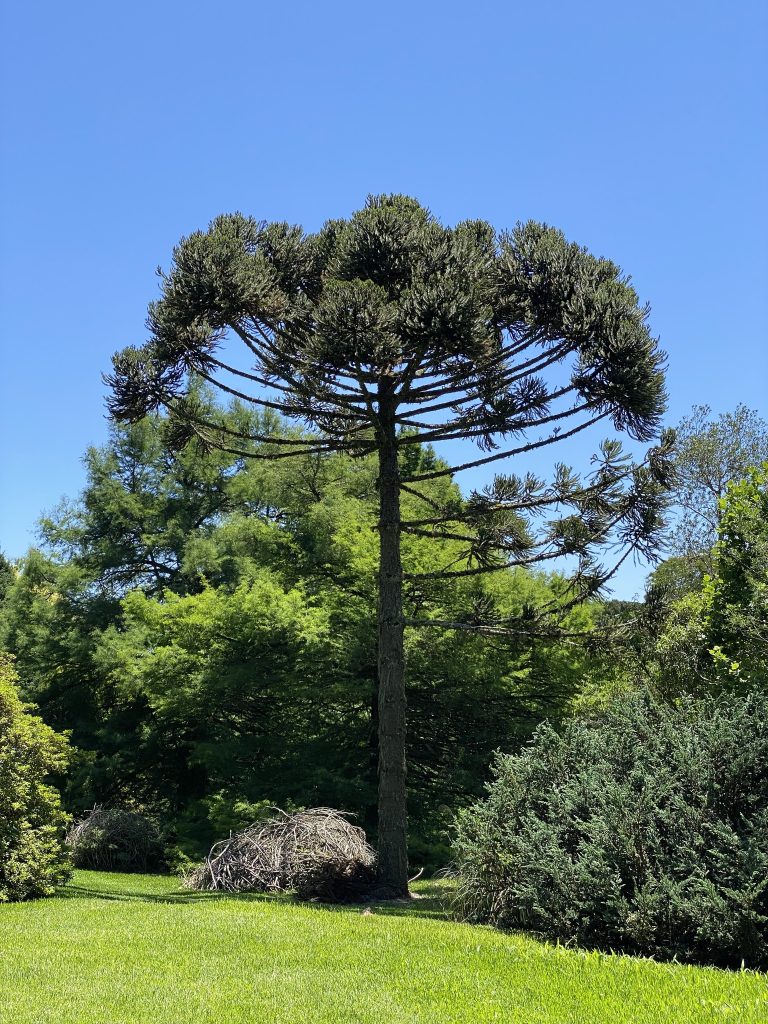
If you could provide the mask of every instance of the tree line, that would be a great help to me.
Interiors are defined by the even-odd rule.
[[[374,836],[377,821],[376,460],[315,453],[285,463],[239,459],[194,443],[172,458],[166,447],[167,418],[155,415],[133,425],[113,424],[108,445],[86,453],[87,483],[82,495],[40,519],[40,546],[3,577],[2,645],[15,655],[25,694],[56,730],[70,730],[77,759],[63,783],[68,808],[79,812],[97,803],[143,805],[172,826],[173,839],[190,855],[200,855],[215,838],[249,821],[266,802],[290,807],[323,804],[351,810]],[[410,731],[408,741],[411,850],[417,861],[437,865],[446,855],[446,831],[455,805],[479,795],[493,749],[519,743],[543,717],[559,719],[584,674],[585,651],[552,638],[494,637],[458,629],[413,631],[408,640]],[[566,579],[519,570],[465,577],[408,592],[408,602],[421,613],[467,625],[490,605],[512,618],[551,601],[568,602]],[[403,564],[415,572],[457,558],[458,544],[414,535],[403,542]],[[438,477],[425,493],[436,501],[460,500],[457,486],[447,477]],[[596,613],[589,607],[572,607],[563,619],[575,633],[589,629]],[[411,467],[427,471],[442,465],[430,450],[413,447],[409,453]],[[419,515],[419,499],[407,495],[403,506]],[[225,415],[241,423],[247,414],[237,406]]]
[[[672,433],[663,430],[665,359],[628,277],[548,226],[531,222],[504,233],[479,220],[447,228],[413,198],[376,195],[347,220],[328,221],[318,233],[232,214],[180,241],[148,316],[149,341],[116,354],[109,384],[113,431],[108,448],[87,454],[88,484],[82,498],[42,520],[42,550],[31,553],[18,577],[6,566],[2,643],[17,656],[26,688],[58,728],[71,728],[81,757],[68,783],[73,799],[133,800],[163,813],[186,845],[269,799],[346,805],[377,835],[379,880],[396,895],[408,892],[408,802],[424,842],[433,847],[457,803],[477,794],[491,750],[521,742],[538,719],[566,716],[589,689],[647,681],[669,688],[676,668],[683,688],[708,682],[712,659],[735,676],[744,668],[730,650],[749,632],[723,595],[761,583],[715,584],[726,564],[728,481],[758,453],[762,426],[752,413],[737,409],[743,448],[705,436],[701,409],[685,425],[689,449],[674,462]],[[655,558],[664,547],[670,487],[678,490],[677,556],[657,574],[643,606],[604,602],[605,587],[628,557]],[[467,495],[459,487],[465,470],[525,465],[526,455],[554,448],[550,479],[505,471]],[[563,440],[597,429],[614,434],[599,441],[586,474],[554,460]],[[474,454],[449,464],[441,455],[442,441],[474,442]],[[758,499],[760,478],[745,478],[742,512]],[[652,447],[632,457],[615,434]]]
[[[376,624],[376,461],[333,452],[274,462],[238,458],[194,443],[172,457],[167,450],[168,419],[157,414],[132,425],[113,423],[108,444],[86,453],[86,489],[40,520],[40,546],[14,567],[4,559],[1,576],[0,645],[14,654],[25,698],[37,704],[47,724],[70,732],[76,760],[62,780],[67,808],[77,813],[98,804],[145,807],[165,823],[169,840],[188,856],[198,856],[216,839],[249,822],[266,804],[339,806],[354,813],[373,837],[376,829],[377,744]],[[529,633],[491,635],[472,629],[412,631],[408,636],[410,730],[408,742],[411,857],[418,865],[439,866],[449,858],[448,834],[455,810],[481,796],[494,750],[519,751],[540,721],[564,722],[619,689],[651,687],[667,699],[720,687],[745,688],[764,679],[765,590],[760,588],[765,540],[765,486],[748,468],[766,446],[765,426],[753,415],[758,451],[727,417],[708,425],[744,442],[727,502],[700,501],[701,515],[719,515],[721,541],[669,557],[651,576],[645,602],[590,601],[569,608],[552,636]],[[494,608],[510,620],[532,614],[546,602],[570,603],[566,577],[519,568],[451,580],[406,596],[421,613],[471,626]],[[403,545],[404,565],[416,572],[457,556],[451,540],[409,535]],[[689,453],[703,433],[681,425],[679,476],[710,478],[713,466],[699,467]],[[436,477],[425,494],[435,501],[461,500],[451,477]],[[424,472],[443,465],[428,448],[412,447],[410,467]],[[221,414],[235,422],[262,417],[237,405]],[[407,514],[417,514],[416,497],[406,495]],[[212,396],[201,389],[197,400],[214,408]],[[697,568],[706,557],[711,576]]]

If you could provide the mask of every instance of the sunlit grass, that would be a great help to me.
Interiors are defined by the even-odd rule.
[[[193,1024],[341,1022],[352,1024],[438,1024],[442,1022],[501,1022],[505,1024],[643,1024],[724,1021],[765,1024],[768,1019],[768,981],[752,972],[729,972],[568,950],[447,920],[441,908],[441,887],[430,882],[416,887],[426,898],[406,905],[373,906],[373,914],[363,914],[360,907],[334,908],[297,903],[282,897],[223,897],[180,890],[174,878],[76,871],[74,881],[55,898],[32,903],[0,906],[0,1021],[6,1024]]]

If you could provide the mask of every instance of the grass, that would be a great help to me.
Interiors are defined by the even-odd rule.
[[[281,897],[222,896],[181,891],[173,878],[78,871],[57,897],[32,903],[0,906],[0,1021],[4,1024],[266,1024],[342,1024],[441,1024],[447,1022],[522,1024],[698,1024],[727,1021],[749,1024],[768,1023],[768,980],[753,972],[729,972],[563,949],[528,938],[450,922],[440,904],[445,888],[432,882],[415,886],[425,898],[410,905],[374,906],[371,916],[359,909],[302,905]]]

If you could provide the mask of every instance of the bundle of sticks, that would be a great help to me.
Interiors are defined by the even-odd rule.
[[[363,830],[351,824],[345,814],[330,808],[317,807],[290,814],[275,808],[275,817],[254,825],[213,846],[206,860],[187,877],[185,885],[195,889],[229,892],[264,892],[293,890],[299,898],[345,902],[363,898],[375,879],[375,853],[367,841]]]
[[[97,805],[71,826],[65,838],[74,867],[108,871],[147,871],[161,866],[163,858],[161,836],[155,822],[142,813],[128,808],[104,807]]]

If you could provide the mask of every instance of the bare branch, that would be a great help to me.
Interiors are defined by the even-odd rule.
[[[606,410],[568,431],[555,433],[545,439],[512,449],[501,452],[476,460],[442,470],[438,470],[403,478],[409,483],[438,478],[460,472],[519,454],[535,450],[572,436],[584,430],[610,415],[610,410]]]

